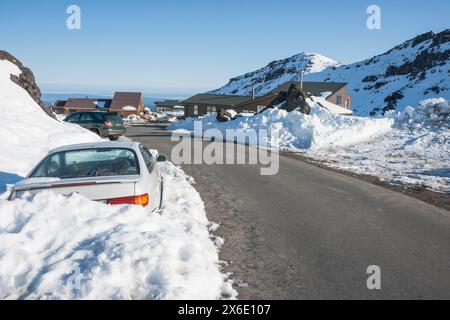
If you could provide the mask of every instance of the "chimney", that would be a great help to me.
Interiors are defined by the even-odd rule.
[[[305,71],[304,68],[301,68],[301,78],[300,89],[303,90],[304,75]]]
[[[256,85],[252,84],[252,100],[255,100],[255,95],[256,97],[255,90],[255,86]]]

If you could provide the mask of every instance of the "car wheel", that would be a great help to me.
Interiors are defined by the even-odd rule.
[[[110,141],[115,141],[119,140],[119,136],[111,136],[109,137]]]

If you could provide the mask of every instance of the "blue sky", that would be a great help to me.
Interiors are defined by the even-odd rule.
[[[403,41],[430,30],[441,31],[449,27],[450,1],[446,0],[356,0],[334,1],[330,0],[312,1],[290,0],[121,0],[56,0],[1,0],[0,5],[0,48],[9,51],[31,67],[44,91],[61,91],[106,92],[110,90],[137,90],[149,93],[186,94],[213,89],[226,83],[230,78],[263,66],[275,59],[282,59],[301,52],[316,52],[345,63],[355,62],[383,52]],[[380,5],[382,12],[382,30],[371,31],[366,28],[367,7],[372,4]],[[75,31],[66,29],[66,8],[72,4],[80,5],[82,29]]]

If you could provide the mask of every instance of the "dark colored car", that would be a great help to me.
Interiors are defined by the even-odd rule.
[[[126,129],[124,126],[122,118],[118,114],[114,113],[100,112],[79,112],[71,114],[64,121],[71,123],[77,124],[97,134],[102,137],[106,137],[112,140],[118,140],[118,138],[126,133]]]

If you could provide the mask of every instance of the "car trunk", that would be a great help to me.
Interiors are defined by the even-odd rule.
[[[123,197],[135,196],[135,185],[140,177],[137,175],[133,176],[100,177],[90,178],[68,179],[63,180],[42,178],[31,178],[15,186],[16,198],[25,192],[29,192],[33,194],[45,190],[50,190],[56,193],[66,195],[73,193],[77,193],[91,200],[100,201]]]

